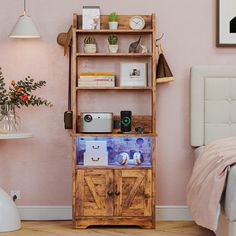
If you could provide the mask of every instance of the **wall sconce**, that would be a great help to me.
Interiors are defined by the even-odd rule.
[[[39,32],[37,30],[33,22],[30,17],[26,14],[26,4],[25,0],[24,1],[24,10],[23,15],[20,16],[13,29],[9,36],[11,38],[40,38]]]

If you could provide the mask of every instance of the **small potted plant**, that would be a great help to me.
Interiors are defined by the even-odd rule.
[[[115,35],[109,35],[108,38],[109,47],[109,51],[112,53],[117,53],[118,49],[118,37]]]
[[[85,36],[84,43],[84,52],[87,53],[96,53],[97,49],[96,42],[95,38],[92,36],[87,36],[86,38]]]
[[[109,29],[114,30],[116,30],[118,27],[118,16],[116,12],[112,12],[111,14],[110,12],[109,19]]]

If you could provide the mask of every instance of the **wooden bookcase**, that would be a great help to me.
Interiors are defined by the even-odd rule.
[[[131,30],[129,26],[129,19],[133,16],[129,15],[119,15],[119,30],[108,30],[108,15],[102,15],[100,19],[101,23],[101,30],[83,30],[81,26],[82,19],[81,15],[74,14],[73,24],[72,63],[72,98],[73,120],[72,140],[73,144],[73,164],[72,168],[73,176],[73,224],[74,228],[85,228],[91,225],[137,225],[144,228],[155,228],[155,218],[156,180],[156,76],[156,18],[155,14],[141,16],[145,19],[146,27],[142,30]],[[112,134],[88,134],[79,132],[79,121],[78,117],[81,111],[79,104],[78,93],[86,90],[90,93],[101,90],[105,93],[114,90],[122,95],[123,92],[149,93],[150,99],[151,115],[143,115],[133,116],[133,124],[142,123],[145,128],[145,134],[126,134],[118,133],[116,129]],[[76,139],[82,137],[150,137],[152,144],[150,152],[152,153],[152,160],[150,166],[87,166],[77,164]],[[101,87],[81,88],[77,86],[77,81],[80,69],[80,62],[86,58],[87,61],[98,60],[108,57],[111,62],[115,58],[125,58],[125,60],[146,60],[149,65],[149,70],[150,80],[147,87]],[[114,54],[102,52],[91,54],[83,53],[80,49],[81,37],[88,35],[101,36],[106,37],[110,34],[116,34],[120,37],[135,36],[142,36],[148,38],[150,45],[149,53],[145,54],[137,53],[129,53],[123,52]],[[113,120],[120,120],[119,116],[115,116]]]

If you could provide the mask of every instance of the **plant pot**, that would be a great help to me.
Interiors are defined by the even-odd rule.
[[[118,27],[118,22],[109,22],[109,29],[114,30],[116,30]]]
[[[97,50],[96,45],[97,44],[84,44],[84,52],[87,53],[96,53],[96,48]]]
[[[118,49],[118,45],[113,45],[109,44],[108,47],[109,45],[109,49],[110,53],[117,53]]]

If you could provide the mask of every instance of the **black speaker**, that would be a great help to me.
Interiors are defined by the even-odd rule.
[[[130,111],[121,111],[120,114],[121,123],[120,121],[121,127],[121,131],[122,133],[129,132],[131,131],[132,123],[132,112]]]

